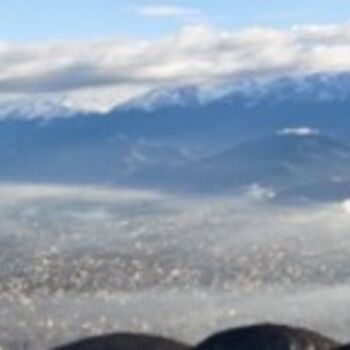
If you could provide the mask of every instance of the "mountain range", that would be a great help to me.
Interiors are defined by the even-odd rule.
[[[46,103],[40,111],[31,111],[30,107],[12,104],[10,109],[0,104],[0,180],[4,182],[20,182],[115,185],[160,188],[164,190],[197,191],[214,193],[232,191],[255,184],[272,189],[279,196],[294,196],[312,198],[327,198],[333,196],[321,196],[322,188],[329,194],[334,187],[337,199],[350,196],[350,149],[347,143],[350,136],[350,73],[335,74],[320,74],[303,77],[281,77],[267,82],[248,80],[234,84],[225,83],[211,87],[182,86],[154,91],[104,113],[82,112],[67,109],[62,106]]]

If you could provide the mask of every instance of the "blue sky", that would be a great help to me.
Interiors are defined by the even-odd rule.
[[[233,29],[258,25],[279,28],[287,28],[295,25],[341,23],[347,22],[350,15],[350,0],[344,0],[220,0],[176,0],[163,2],[142,0],[32,0],[8,0],[0,2],[0,40],[20,43],[74,39],[87,39],[95,37],[119,37],[156,38],[175,31],[180,27],[186,24],[199,23],[226,29]],[[166,13],[153,11],[156,7],[181,10]]]

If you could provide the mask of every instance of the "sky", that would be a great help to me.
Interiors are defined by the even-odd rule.
[[[161,2],[144,0],[37,0],[13,0],[0,2],[0,36],[2,40],[20,43],[24,43],[72,39],[87,39],[101,37],[120,37],[157,38],[173,32],[182,26],[188,24],[203,24],[219,28],[230,29],[236,29],[257,25],[270,26],[276,28],[287,28],[295,25],[308,24],[327,24],[342,23],[348,21],[350,16],[350,1],[346,0],[239,0],[177,0]]]
[[[279,76],[350,71],[350,0],[229,0],[177,0],[162,2],[139,0],[12,0],[0,2],[0,113],[10,110],[20,102],[29,103],[40,110],[55,104],[71,109],[105,111],[151,92],[191,85],[206,89],[225,84],[233,85],[245,78],[269,79]]]

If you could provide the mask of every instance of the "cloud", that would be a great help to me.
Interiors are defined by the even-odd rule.
[[[345,200],[342,204],[342,207],[344,211],[346,214],[350,214],[350,199]]]
[[[320,133],[321,132],[317,129],[315,129],[307,127],[301,127],[299,128],[286,128],[279,131],[278,130],[278,135],[283,136],[288,136],[288,135],[304,137],[305,136],[310,136],[319,135]]]
[[[160,193],[144,190],[121,189],[117,190],[109,188],[101,188],[90,186],[77,186],[73,187],[63,186],[37,185],[31,185],[25,184],[21,185],[5,184],[0,184],[0,203],[2,204],[20,203],[38,200],[49,200],[47,199],[58,200],[63,199],[67,200],[79,198],[83,200],[90,200],[100,202],[116,203],[120,202],[125,203],[134,201],[153,200],[160,200],[164,197]]]
[[[192,9],[193,8],[175,6],[171,5],[155,5],[151,6],[146,6],[134,7],[132,11],[140,15],[148,17],[177,17],[190,16],[198,14],[198,10]]]
[[[260,201],[261,200],[266,200],[274,198],[276,195],[276,194],[273,189],[269,188],[266,188],[258,184],[252,184],[247,190],[247,197],[252,199]]]
[[[240,79],[251,78],[271,78],[282,75],[299,75],[322,72],[338,72],[350,70],[350,25],[335,26],[312,26],[296,27],[289,30],[278,30],[256,27],[238,31],[220,31],[201,26],[187,26],[175,34],[151,41],[139,40],[123,40],[119,39],[52,43],[37,45],[13,45],[9,43],[0,43],[0,100],[4,102],[8,97],[39,96],[63,96],[66,103],[82,108],[92,101],[101,109],[110,107],[155,89],[190,84],[201,86],[206,86],[222,82],[234,83]],[[162,16],[190,11],[186,9],[168,7],[145,7],[144,13]]]

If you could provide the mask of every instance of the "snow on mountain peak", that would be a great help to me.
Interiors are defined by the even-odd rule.
[[[350,73],[340,74],[318,74],[306,76],[286,76],[268,80],[259,78],[227,80],[216,84],[203,84],[176,86],[169,86],[151,90],[145,86],[136,91],[130,88],[104,88],[92,90],[84,90],[67,94],[44,94],[0,96],[0,119],[11,117],[30,119],[39,117],[43,118],[64,117],[84,113],[82,114],[96,113],[105,114],[114,109],[126,110],[131,109],[150,111],[171,106],[184,107],[205,105],[216,101],[230,104],[241,103],[248,108],[257,105],[270,104],[286,101],[347,101],[350,97]],[[297,134],[302,137],[310,134],[310,130],[286,130],[281,134]]]
[[[13,97],[4,99],[0,99],[0,119],[5,119],[9,117],[13,118],[28,119],[44,118],[67,117],[73,115],[75,111],[74,108],[70,108],[69,106],[66,106],[63,100],[55,98],[39,96],[31,97],[25,97],[13,96]]]

